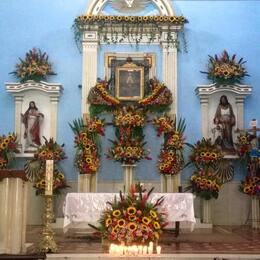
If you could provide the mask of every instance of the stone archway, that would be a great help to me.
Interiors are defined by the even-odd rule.
[[[161,15],[172,16],[174,15],[174,12],[171,5],[168,0],[152,0],[152,1],[157,7],[160,12]],[[103,8],[108,1],[109,0],[93,0],[89,7],[88,8],[86,14],[91,15],[97,15]]]

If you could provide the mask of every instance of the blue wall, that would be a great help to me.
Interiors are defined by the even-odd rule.
[[[76,174],[73,168],[73,135],[67,124],[74,119],[80,117],[81,91],[78,87],[81,82],[81,56],[75,45],[71,28],[75,17],[85,12],[89,1],[83,0],[66,1],[62,0],[47,0],[43,1],[35,0],[0,0],[0,41],[1,45],[0,60],[0,134],[14,130],[14,104],[13,97],[4,90],[4,82],[14,82],[15,78],[7,73],[13,70],[18,58],[23,57],[26,52],[33,47],[40,48],[48,53],[58,75],[50,78],[51,82],[60,82],[64,87],[64,92],[60,100],[58,126],[58,142],[66,144],[66,151],[68,158],[62,165],[65,170],[67,178],[71,180],[76,179]],[[260,113],[257,104],[260,97],[260,90],[258,86],[260,79],[259,66],[260,46],[259,42],[260,36],[260,2],[256,1],[174,1],[173,5],[176,13],[185,15],[190,23],[185,26],[185,33],[188,44],[188,53],[179,52],[178,69],[178,89],[179,114],[187,120],[187,129],[186,134],[188,142],[193,143],[201,137],[200,106],[199,101],[194,92],[196,85],[209,83],[203,74],[198,71],[206,69],[207,55],[221,52],[225,48],[231,53],[237,53],[239,57],[244,57],[247,61],[246,65],[251,77],[247,78],[244,82],[253,86],[253,95],[246,100],[245,113],[245,122],[247,126],[251,118],[256,118],[260,123]],[[141,162],[138,166],[138,178],[153,179],[158,179],[159,177],[154,168],[161,141],[157,139],[159,143],[151,143],[156,138],[154,129],[148,126],[146,130],[146,135],[152,149],[153,161]],[[121,179],[121,169],[119,164],[112,162],[107,162],[103,157],[100,178],[105,179]],[[122,52],[122,47],[112,48],[112,45],[101,48],[99,60],[99,76],[103,76],[102,64],[104,52],[117,50]],[[139,47],[139,51],[149,51],[159,53],[158,47]],[[158,68],[158,78],[161,78],[161,59],[157,60]],[[135,51],[137,49],[124,46],[124,50]],[[113,135],[112,129],[108,129],[106,137]],[[104,138],[104,153],[108,144]],[[190,172],[186,171],[182,178],[186,178]],[[236,175],[238,179],[242,176]]]

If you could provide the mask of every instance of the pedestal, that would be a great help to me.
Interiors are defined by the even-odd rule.
[[[0,254],[18,254],[26,252],[25,241],[26,229],[27,189],[28,189],[25,175],[24,171],[4,170],[0,170],[0,217]]]
[[[123,164],[122,167],[123,167],[124,181],[124,191],[127,192],[129,191],[131,186],[134,182],[134,167],[136,167],[136,165],[129,165]]]
[[[81,193],[88,192],[96,192],[97,190],[97,179],[96,174],[81,174],[79,175],[78,184],[78,192],[83,192]]]
[[[257,229],[259,229],[260,227],[260,201],[259,197],[253,196],[252,195],[251,202],[252,218],[252,228]]]
[[[178,188],[180,185],[180,175],[171,175],[167,174],[169,175],[161,175],[161,192],[166,193],[171,193],[178,192]]]
[[[212,200],[208,200],[202,199],[202,222],[207,224],[211,224],[212,222]]]

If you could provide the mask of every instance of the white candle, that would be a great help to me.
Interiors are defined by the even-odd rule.
[[[46,160],[46,164],[45,181],[45,195],[52,195],[53,193],[53,175],[54,161],[52,160]]]
[[[144,246],[143,249],[143,254],[146,255],[147,253],[147,248],[148,250],[147,246]]]
[[[157,254],[161,254],[161,246],[157,246],[156,248]]]
[[[138,254],[142,255],[143,251],[143,246],[139,245],[141,246],[138,246]]]
[[[148,249],[148,254],[151,255],[153,254],[153,247],[149,246]]]

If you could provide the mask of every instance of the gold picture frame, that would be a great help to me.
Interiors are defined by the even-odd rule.
[[[116,70],[116,79],[115,94],[117,99],[125,101],[135,101],[143,99],[144,93],[144,67],[140,66],[135,65],[137,64],[131,63],[127,63],[122,66],[117,67]]]

